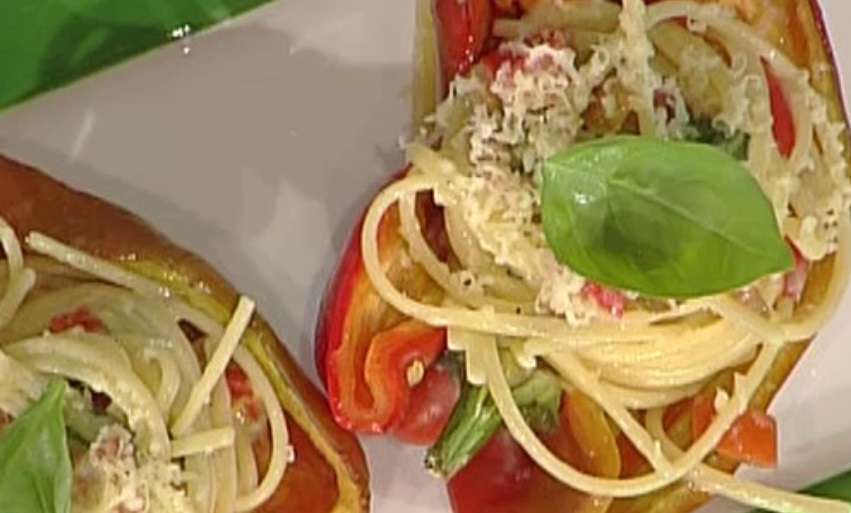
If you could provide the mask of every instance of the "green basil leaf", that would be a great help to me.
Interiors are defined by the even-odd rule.
[[[666,141],[630,136],[618,136],[575,145],[545,161],[541,183],[541,218],[547,241],[561,263],[595,282],[652,296],[678,298],[701,296],[735,289],[768,274],[791,269],[794,259],[778,229],[771,204],[752,175],[733,157],[709,145],[679,141]]]
[[[40,399],[0,434],[0,509],[0,513],[69,513],[71,504],[71,466],[62,411],[64,399],[65,385],[61,380],[51,383]]]
[[[741,161],[746,159],[750,138],[746,132],[730,130],[725,124],[716,122],[708,117],[702,116],[694,119],[685,127],[684,139],[689,141],[702,143],[711,145]]]

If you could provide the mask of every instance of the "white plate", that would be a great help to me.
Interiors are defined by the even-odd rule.
[[[311,376],[315,376],[312,358],[312,335],[317,303],[352,224],[374,187],[402,161],[396,141],[406,130],[413,5],[412,0],[284,0],[212,31],[133,61],[0,115],[0,151],[49,170],[64,181],[100,195],[143,215],[171,237],[210,260],[240,288],[252,296]],[[794,488],[851,466],[851,374],[847,371],[851,356],[851,295],[847,296],[838,315],[806,355],[773,407],[782,428],[782,470],[755,477]],[[422,452],[384,440],[367,440],[366,446],[371,463],[375,513],[432,513],[449,511],[443,485],[421,471]],[[844,25],[851,17],[851,4],[844,0],[822,0],[841,66],[851,78],[851,33]],[[729,510],[728,504],[710,507]]]

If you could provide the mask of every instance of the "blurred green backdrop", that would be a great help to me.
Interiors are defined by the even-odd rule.
[[[157,47],[195,33],[271,0],[1,0],[0,5],[0,110],[46,91],[65,85],[85,76]]]

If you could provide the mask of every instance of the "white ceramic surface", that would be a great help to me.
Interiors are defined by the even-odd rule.
[[[258,300],[260,308],[313,377],[312,334],[318,300],[354,219],[375,187],[402,160],[397,141],[406,131],[413,0],[282,0],[210,32],[153,53],[0,115],[0,150],[45,169],[73,185],[105,197],[144,216],[171,237],[210,260],[240,288]],[[804,358],[773,408],[782,428],[782,470],[752,476],[795,488],[851,465],[851,327],[851,293],[837,316]],[[365,441],[371,464],[375,513],[435,513],[449,511],[442,484],[426,476],[421,467],[422,452],[384,440]],[[841,66],[851,81],[851,32],[844,27],[851,18],[851,4],[846,0],[822,0]],[[708,507],[714,511],[731,509],[719,502]]]

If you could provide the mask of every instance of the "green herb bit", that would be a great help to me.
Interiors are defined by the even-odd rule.
[[[81,440],[90,444],[96,440],[100,432],[107,426],[118,423],[118,420],[109,415],[95,413],[92,409],[90,404],[83,396],[81,392],[70,387],[66,393],[65,404],[63,410],[63,416],[66,424],[71,434],[77,436]]]
[[[40,399],[4,430],[0,436],[0,498],[0,513],[69,513],[71,504],[71,489],[72,473],[64,420],[62,414],[66,384],[62,381],[53,381],[48,387]]]
[[[741,161],[746,159],[750,138],[746,132],[732,130],[721,122],[717,122],[706,116],[695,118],[686,128],[684,138],[689,141],[707,144],[711,145],[726,153],[736,159]]]
[[[778,228],[772,205],[753,176],[734,158],[713,146],[683,141],[666,141],[633,136],[617,136],[576,145],[555,155],[545,163],[541,185],[541,219],[547,241],[559,261],[582,276],[601,284],[654,297],[677,298],[695,297],[730,291],[770,274],[789,270],[793,264],[793,257]]]
[[[550,433],[558,429],[559,425],[558,419],[561,402],[562,390],[559,379],[550,372],[545,370],[536,370],[527,381],[512,390],[513,395],[522,412],[524,417],[536,432],[543,433]]]
[[[443,477],[449,477],[465,466],[486,443],[502,424],[502,419],[486,387],[465,385],[460,398],[442,434],[434,446],[430,448],[426,456],[425,465],[430,472]],[[549,432],[558,429],[558,414],[561,398],[561,389],[558,379],[548,371],[536,370],[521,384],[512,389],[513,396],[525,418],[534,430],[541,432]]]
[[[449,421],[437,442],[427,452],[425,463],[426,467],[431,473],[444,477],[449,477],[466,465],[476,452],[482,447],[501,424],[502,420],[490,396],[486,387],[465,385]]]

